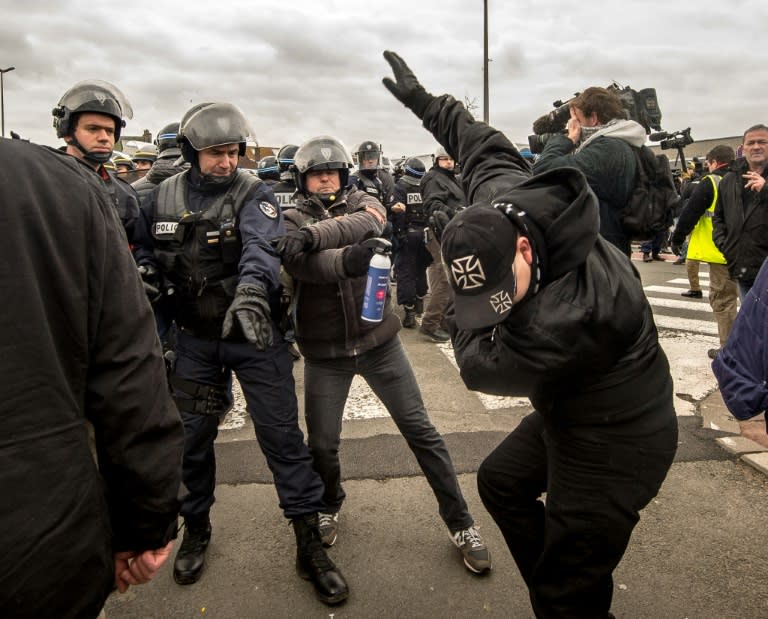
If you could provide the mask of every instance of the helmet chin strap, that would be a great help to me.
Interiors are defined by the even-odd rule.
[[[105,152],[88,152],[77,140],[73,135],[72,137],[72,141],[68,143],[78,149],[83,155],[84,159],[90,162],[98,164],[103,164],[109,161],[112,155],[113,151]]]

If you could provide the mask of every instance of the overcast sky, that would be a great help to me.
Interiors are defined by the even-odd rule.
[[[476,104],[475,116],[483,118],[483,0],[384,0],[376,2],[325,0],[218,1],[178,0],[99,2],[80,0],[0,0],[0,68],[16,67],[4,76],[5,128],[41,144],[58,145],[50,112],[70,85],[85,79],[102,79],[119,86],[135,110],[124,132],[132,136],[180,119],[186,109],[201,101],[220,100],[237,104],[250,119],[260,144],[279,147],[321,134],[335,134],[351,148],[363,140],[376,140],[390,156],[431,152],[436,144],[417,119],[380,84],[390,70],[381,53],[388,48],[402,55],[430,93],[447,93]],[[613,81],[639,89],[655,86],[666,131],[691,127],[694,140],[739,135],[751,124],[768,123],[766,41],[768,3],[759,0],[637,1],[591,2],[489,0],[490,122],[517,143],[525,143],[534,119],[551,109],[552,103],[592,85],[606,86]]]

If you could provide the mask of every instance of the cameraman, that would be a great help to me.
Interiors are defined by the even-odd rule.
[[[636,161],[631,147],[639,148],[646,142],[646,133],[642,125],[634,121],[626,120],[626,112],[618,95],[602,87],[590,87],[569,102],[570,118],[566,126],[566,133],[552,135],[547,141],[540,156],[534,164],[534,174],[565,166],[576,167],[584,173],[591,188],[599,199],[600,234],[629,257],[631,253],[630,238],[625,234],[622,223],[622,212],[629,200],[635,183]]]

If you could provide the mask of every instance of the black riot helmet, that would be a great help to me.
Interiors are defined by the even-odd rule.
[[[361,171],[367,169],[377,169],[380,164],[382,150],[380,144],[373,141],[363,141],[356,150],[357,162],[358,167]],[[375,159],[376,163],[372,168],[364,168],[363,163],[364,159]]]
[[[289,181],[293,179],[292,171],[291,170],[295,160],[295,154],[299,147],[297,145],[287,144],[280,148],[277,155],[277,161],[281,180],[285,181]]]
[[[235,143],[239,144],[239,153],[241,157],[245,154],[246,144],[250,141],[255,143],[254,132],[242,112],[232,104],[220,102],[207,102],[192,107],[184,116],[180,124],[177,140],[181,145],[182,154],[186,160],[193,164],[197,164],[197,151],[212,147]]]
[[[165,158],[176,157],[181,156],[181,151],[178,146],[177,137],[180,125],[179,121],[165,125],[159,132],[155,140],[155,144],[158,149],[159,155]]]
[[[122,128],[126,125],[125,117],[129,119],[133,117],[133,110],[125,95],[115,86],[108,82],[100,80],[86,80],[77,83],[64,93],[57,105],[52,111],[53,123],[58,138],[73,137],[79,113],[94,113],[101,114],[111,117],[115,122],[115,141],[119,141]],[[71,144],[80,150],[85,158],[102,164],[110,158],[110,153],[87,153],[74,138]]]
[[[411,185],[417,186],[426,172],[426,168],[422,160],[417,157],[410,157],[405,162],[403,168],[404,172],[402,177],[403,181]]]
[[[279,180],[280,176],[277,157],[271,155],[263,158],[258,162],[257,173],[258,177],[263,180]]]
[[[133,118],[133,111],[131,105],[119,88],[105,81],[97,80],[85,80],[78,83],[65,92],[52,112],[54,118],[53,125],[56,129],[57,137],[71,136],[75,128],[76,114],[87,112],[107,115],[115,119],[115,141],[119,140],[122,127],[126,125],[125,118]]]
[[[318,136],[303,143],[296,152],[294,158],[293,173],[296,186],[301,193],[308,195],[306,188],[306,174],[311,171],[322,170],[338,170],[342,190],[347,186],[349,178],[349,170],[354,166],[352,159],[343,143],[337,139],[330,136]]]

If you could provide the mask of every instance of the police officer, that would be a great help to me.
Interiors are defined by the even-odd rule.
[[[433,259],[425,245],[425,229],[428,223],[428,213],[422,201],[420,182],[426,171],[423,161],[413,156],[405,161],[403,176],[396,182],[394,192],[396,202],[392,208],[392,222],[394,236],[398,249],[395,255],[395,272],[397,280],[397,301],[404,309],[403,328],[414,328],[416,324],[416,316],[422,313],[423,298],[426,294],[428,288],[426,270]]]
[[[188,163],[177,163],[182,154],[176,139],[180,123],[174,122],[166,125],[160,130],[155,141],[158,152],[156,160],[143,178],[134,182],[132,186],[139,196],[141,205],[148,195],[152,193],[155,186],[164,180],[188,168]]]
[[[277,155],[277,160],[280,180],[271,187],[278,203],[282,209],[295,205],[296,186],[291,169],[294,163],[294,158],[295,154],[298,149],[298,145],[288,144],[280,148]]]
[[[341,602],[348,596],[347,584],[321,546],[317,512],[324,510],[323,485],[314,468],[299,426],[291,357],[277,323],[280,297],[279,258],[270,251],[269,241],[284,232],[283,217],[269,188],[254,175],[236,168],[252,132],[241,111],[229,103],[204,103],[190,110],[182,121],[178,135],[183,156],[192,168],[161,183],[143,206],[136,258],[140,265],[160,270],[174,287],[177,302],[174,317],[179,329],[176,345],[177,360],[171,380],[175,399],[185,426],[183,481],[189,491],[180,510],[187,526],[174,566],[174,579],[181,585],[198,581],[211,535],[209,512],[214,501],[215,473],[214,444],[232,370],[238,376],[251,415],[257,438],[273,476],[281,508],[293,525],[297,542],[297,567],[301,576],[312,580],[319,598],[329,604]]]
[[[133,112],[131,105],[121,91],[111,83],[99,80],[88,80],[79,82],[66,91],[52,111],[54,128],[57,136],[66,142],[66,152],[91,166],[103,180],[115,206],[129,241],[132,240],[134,227],[139,214],[139,204],[137,195],[130,185],[105,168],[113,153],[115,143],[119,140],[121,131],[126,124],[125,118],[132,118]]]
[[[146,144],[140,148],[133,154],[132,158],[136,171],[142,172],[142,178],[158,158],[158,150],[156,145],[152,144]]]
[[[359,171],[350,177],[350,183],[376,198],[389,210],[394,202],[394,181],[390,173],[381,167],[381,147],[378,143],[369,140],[361,143],[358,147],[356,153]]]

